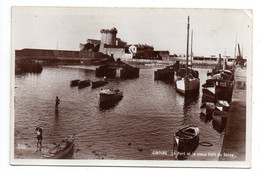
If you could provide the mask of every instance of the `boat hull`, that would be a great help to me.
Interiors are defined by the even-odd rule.
[[[228,112],[224,111],[215,111],[212,116],[213,118],[213,120],[214,122],[222,127],[226,125],[228,116]]]
[[[93,89],[96,88],[103,86],[109,83],[107,81],[103,81],[101,80],[99,81],[92,81],[92,85],[91,86]]]
[[[75,134],[66,140],[62,140],[60,144],[57,145],[51,149],[50,149],[48,153],[43,155],[43,158],[48,159],[58,159],[62,158],[66,156],[73,150],[74,146]],[[63,146],[61,145],[63,142]],[[67,144],[64,144],[65,143]]]
[[[83,80],[85,81],[80,81],[78,84],[78,88],[80,89],[90,86],[91,81],[89,80]]]
[[[71,87],[78,86],[80,81],[81,80],[76,79],[78,80],[72,80],[70,84]]]
[[[182,78],[176,81],[176,90],[180,93],[185,95],[186,94],[191,94],[199,92],[200,84],[200,82],[198,78],[191,78],[193,79],[186,78]]]
[[[189,126],[182,129],[175,133],[174,137],[175,143],[175,144],[177,147],[178,152],[193,152],[198,147],[199,143],[199,128],[196,126]],[[190,131],[194,133],[188,133],[185,131]]]
[[[121,90],[120,92],[111,94],[101,93],[100,94],[100,103],[106,103],[118,101],[122,99],[123,97],[123,93]]]

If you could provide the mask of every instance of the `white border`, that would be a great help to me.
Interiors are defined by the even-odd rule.
[[[1,123],[0,126],[0,152],[0,166],[12,170],[19,169],[23,170],[38,169],[66,169],[71,169],[64,167],[47,167],[39,166],[35,167],[21,166],[17,168],[9,165],[9,140],[10,134],[9,130],[10,126],[10,94],[10,54],[11,16],[11,6],[74,6],[111,7],[115,6],[120,7],[169,7],[212,8],[232,8],[253,9],[254,21],[254,65],[252,69],[254,69],[254,73],[257,73],[258,65],[257,67],[259,52],[259,23],[259,13],[257,9],[258,4],[254,0],[240,1],[234,1],[229,3],[225,0],[219,0],[215,2],[207,2],[203,0],[191,1],[184,0],[181,2],[164,0],[164,2],[157,0],[146,2],[149,0],[143,0],[142,2],[135,0],[121,2],[116,0],[111,1],[101,0],[97,2],[93,1],[86,1],[80,0],[76,1],[70,0],[65,1],[61,0],[52,1],[48,0],[43,1],[25,0],[4,2],[0,0],[0,26],[1,42],[0,51],[1,55],[0,72],[0,77],[1,81],[0,88],[1,99],[0,108],[1,113],[0,118]],[[259,168],[258,155],[257,153],[260,152],[259,135],[258,131],[259,119],[259,115],[256,111],[256,105],[254,105],[253,110],[252,123],[253,127],[252,132],[253,132],[252,143],[253,143],[252,170],[256,170]],[[256,103],[258,102],[256,95],[259,91],[257,89],[253,89],[253,102]],[[258,84],[257,77],[254,78],[254,87],[259,87]],[[122,165],[128,166],[129,165],[133,166],[130,161],[125,161]],[[113,168],[95,167],[95,169],[112,169],[114,170],[119,168]],[[186,166],[187,168],[186,162],[178,162],[181,167]],[[234,166],[235,163],[225,162],[225,164]],[[199,162],[192,163],[192,167],[196,167]],[[96,165],[94,160],[91,165]],[[123,168],[126,169],[138,169],[136,168]],[[176,170],[188,170],[179,168]],[[78,165],[76,160],[74,165]],[[53,164],[50,160],[49,164]],[[166,161],[158,161],[160,163]],[[76,167],[80,170],[82,168]],[[93,168],[87,168],[92,170]],[[197,170],[196,168],[191,170]]]

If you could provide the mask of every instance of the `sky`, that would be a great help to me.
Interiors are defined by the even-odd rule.
[[[79,43],[86,43],[87,39],[101,39],[100,29],[110,29],[115,26],[118,31],[117,36],[129,44],[145,44],[152,45],[155,50],[169,50],[171,54],[185,55],[186,51],[187,29],[187,19],[190,15],[190,31],[193,30],[193,51],[195,56],[205,56],[222,54],[233,57],[235,52],[235,43],[239,43],[245,57],[252,57],[252,26],[253,22],[252,17],[252,11],[248,10],[232,9],[198,9],[156,8],[86,8],[82,7],[78,8],[66,7],[12,7],[12,50],[17,50],[25,48],[55,49],[64,50],[79,50]]]

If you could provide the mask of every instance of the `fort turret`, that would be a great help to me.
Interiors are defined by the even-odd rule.
[[[101,32],[101,46],[103,43],[103,45],[105,44],[109,46],[116,46],[116,39],[117,29],[115,28],[111,28],[113,29],[103,29],[99,32]]]

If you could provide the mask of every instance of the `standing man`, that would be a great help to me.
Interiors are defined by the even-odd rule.
[[[56,112],[58,110],[58,106],[60,102],[60,98],[59,100],[58,96],[56,96],[56,100],[54,101],[56,101],[55,108]]]
[[[37,150],[38,152],[38,147],[40,144],[40,151],[42,147],[42,138],[43,140],[42,131],[43,133],[42,128],[38,127],[36,127],[35,131],[36,129],[37,139]]]

